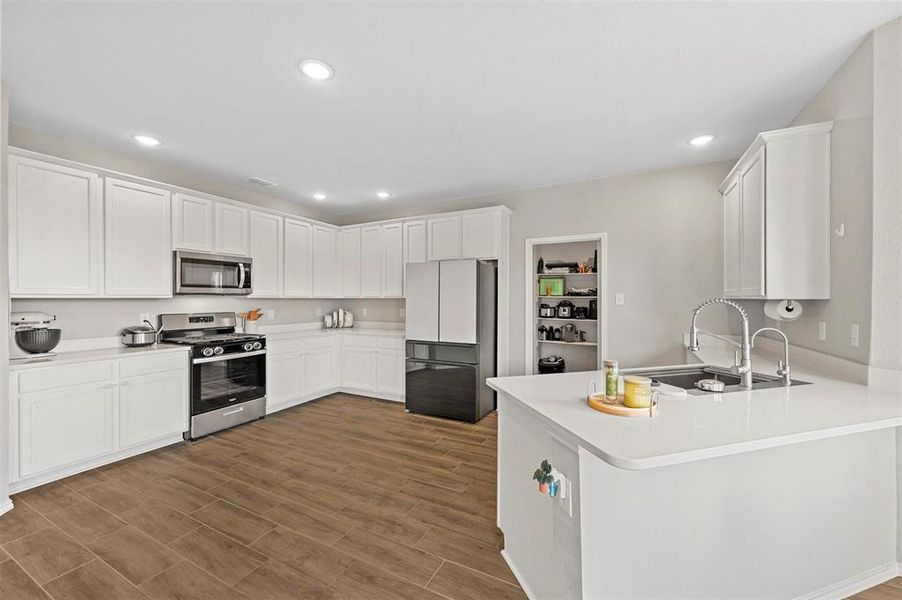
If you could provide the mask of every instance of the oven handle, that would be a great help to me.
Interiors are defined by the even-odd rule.
[[[192,359],[192,364],[198,364],[223,361],[261,355],[266,353],[266,349],[261,349],[261,350],[246,352],[240,354],[236,353],[228,354],[217,356],[201,358],[196,358]]]

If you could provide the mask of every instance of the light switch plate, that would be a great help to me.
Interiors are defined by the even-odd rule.
[[[820,341],[826,341],[827,337],[827,325],[826,321],[819,321],[818,324],[818,337]]]
[[[362,310],[362,316],[367,316],[368,310],[366,307],[363,307]]]
[[[850,329],[850,343],[851,347],[859,348],[860,344],[860,329],[859,324],[851,324]]]
[[[316,308],[316,315],[317,317],[321,317],[323,316],[323,312],[322,308],[318,308],[320,307]]]
[[[405,318],[406,316],[406,310],[405,308],[401,308],[400,310],[399,308],[399,315],[401,318]]]
[[[150,321],[152,324],[153,322],[151,318],[151,313],[146,312],[142,312],[140,313],[139,314],[139,323],[143,324],[145,320]]]
[[[269,320],[273,320],[275,317],[275,313],[274,309],[267,309],[266,313],[268,321]]]
[[[617,293],[615,296],[615,304],[618,305],[624,305],[625,301],[624,294],[622,293]]]

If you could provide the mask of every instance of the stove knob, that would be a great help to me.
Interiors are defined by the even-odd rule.
[[[213,349],[208,347],[209,348],[203,348],[202,353],[205,357],[209,357],[213,355],[214,354],[214,350]]]
[[[252,347],[253,347],[254,350],[258,350],[262,348],[262,343],[258,341],[259,342],[254,342]]]
[[[246,351],[250,351],[254,349],[254,345],[252,342],[248,342],[243,345],[243,349]]]
[[[220,355],[223,354],[224,350],[221,346],[218,346],[213,349],[213,353],[216,355]]]

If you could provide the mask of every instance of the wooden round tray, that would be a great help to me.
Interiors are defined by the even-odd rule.
[[[653,402],[651,408],[635,408],[629,407],[623,404],[623,397],[619,395],[616,401],[609,401],[604,394],[593,394],[588,396],[587,402],[589,407],[595,410],[612,415],[626,417],[651,417],[657,412],[657,401]]]

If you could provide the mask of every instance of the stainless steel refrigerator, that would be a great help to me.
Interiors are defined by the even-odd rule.
[[[495,392],[486,385],[485,380],[496,375],[497,266],[495,262],[472,259],[406,264],[406,409],[411,412],[472,422],[476,422],[495,408]]]

